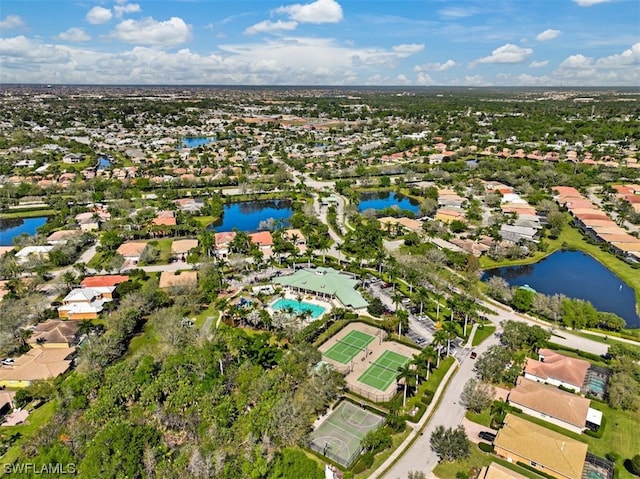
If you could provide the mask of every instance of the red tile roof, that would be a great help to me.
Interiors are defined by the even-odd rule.
[[[106,287],[110,287],[115,286],[121,283],[129,280],[129,277],[125,275],[101,275],[99,276],[85,277],[80,285],[85,288]]]

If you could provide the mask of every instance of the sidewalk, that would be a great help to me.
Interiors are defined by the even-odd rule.
[[[446,389],[450,379],[456,371],[459,363],[455,361],[444,377],[435,393],[433,398],[419,422],[414,425],[409,423],[408,426],[412,428],[408,436],[383,464],[380,465],[369,477],[369,479],[376,479],[382,477],[393,465],[411,446],[413,442],[421,433],[431,418],[433,410],[437,407],[439,399]]]

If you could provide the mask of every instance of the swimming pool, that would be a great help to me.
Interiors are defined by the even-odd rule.
[[[606,385],[606,381],[600,378],[596,377],[592,377],[588,379],[588,388],[595,393],[600,394],[602,394],[605,390]]]
[[[296,300],[288,299],[284,298],[280,298],[271,305],[272,309],[279,310],[291,308],[295,314],[300,314],[306,310],[310,311],[311,318],[316,318],[320,316],[325,312],[325,308],[321,307],[321,306],[309,303],[303,301],[299,302]]]

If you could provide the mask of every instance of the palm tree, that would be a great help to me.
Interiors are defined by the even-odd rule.
[[[440,317],[439,319],[441,303],[440,302],[444,297],[442,293],[438,292],[434,292],[434,302],[435,300],[437,310],[436,311],[436,322],[439,326],[437,327],[441,327],[440,322]]]
[[[429,299],[429,295],[428,291],[425,287],[421,286],[419,286],[416,290],[415,297],[416,301],[420,304],[420,315],[424,314],[423,313],[424,303]]]
[[[396,311],[399,309],[399,305],[404,297],[401,293],[397,292],[395,292],[392,297],[392,298]]]
[[[443,328],[442,330],[446,333],[447,341],[447,356],[450,355],[450,349],[451,341],[457,337],[455,323],[451,321],[443,323]]]
[[[437,351],[437,362],[436,367],[439,367],[439,364],[441,356],[441,350],[443,346],[447,344],[448,338],[447,332],[442,329],[435,331],[433,340],[432,345]]]
[[[418,356],[420,360],[426,362],[426,379],[428,382],[430,373],[432,361],[436,360],[439,356],[437,351],[432,345],[428,345],[422,350]]]
[[[396,311],[396,316],[398,320],[398,329],[399,329],[398,333],[401,337],[403,328],[407,328],[409,323],[409,315],[407,311],[400,309]]]
[[[410,363],[405,364],[405,365],[398,368],[398,373],[396,377],[397,381],[404,381],[403,404],[403,408],[406,404],[407,391],[410,381],[413,381],[414,376],[414,372],[411,367]]]

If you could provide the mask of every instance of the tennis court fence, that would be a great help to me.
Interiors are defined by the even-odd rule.
[[[349,390],[363,397],[376,402],[387,402],[391,400],[394,396],[396,392],[395,389],[387,393],[374,393],[369,389],[361,387],[355,384],[349,383],[347,386]]]
[[[354,451],[350,456],[346,457],[335,452],[328,448],[323,445],[317,444],[311,440],[309,443],[309,448],[322,455],[328,458],[334,462],[348,468],[354,463],[362,451],[363,448],[361,447]]]

